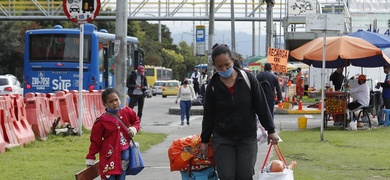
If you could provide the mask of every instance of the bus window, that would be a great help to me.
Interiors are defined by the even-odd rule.
[[[31,35],[29,40],[30,48],[29,54],[31,62],[38,61],[50,61],[73,62],[79,62],[79,35],[72,35],[50,34],[46,34],[44,35]],[[86,36],[84,43],[84,53],[83,51],[84,61],[86,63],[90,62],[90,48],[91,40],[90,36]]]

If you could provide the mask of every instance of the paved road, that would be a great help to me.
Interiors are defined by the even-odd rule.
[[[180,173],[176,171],[171,172],[169,168],[169,160],[167,155],[167,151],[173,140],[190,135],[201,133],[201,126],[202,116],[191,116],[191,125],[180,126],[180,115],[172,115],[168,114],[169,107],[174,107],[179,105],[174,103],[176,97],[171,97],[163,98],[160,96],[154,96],[151,98],[146,99],[144,110],[144,114],[141,122],[142,130],[146,132],[165,133],[168,135],[164,142],[156,145],[143,154],[146,167],[141,173],[136,176],[128,176],[127,179],[146,180],[177,180],[181,179]],[[298,128],[297,122],[299,115],[275,115],[275,123],[277,131],[284,130],[297,130]],[[268,147],[264,144],[259,147],[258,159],[256,165],[256,171],[260,169]],[[309,115],[308,124],[308,128],[319,127],[321,123],[320,120],[320,115]],[[257,172],[254,178],[255,180],[257,177]]]

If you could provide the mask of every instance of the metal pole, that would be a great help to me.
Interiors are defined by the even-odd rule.
[[[126,104],[126,74],[127,76],[126,68],[128,64],[126,63],[127,51],[127,27],[128,23],[127,18],[128,14],[127,13],[127,9],[128,5],[127,0],[117,0],[116,14],[115,31],[116,36],[115,39],[120,41],[119,51],[118,55],[116,59],[115,65],[114,80],[115,78],[114,85],[116,90],[118,91],[120,99],[122,104]]]
[[[281,6],[281,2],[279,6],[280,15],[279,20],[280,18],[279,23],[279,37],[278,41],[279,43],[278,48],[282,49],[280,48],[282,48],[281,45],[281,40],[282,36],[281,31],[282,33],[281,29],[282,31],[282,13],[281,8],[282,10]],[[284,48],[285,50],[285,47]]]
[[[192,43],[194,56],[195,56],[197,55],[195,41],[196,43],[196,30],[195,21],[193,21],[193,25],[192,32],[193,38]],[[195,17],[195,3],[194,1],[196,0],[193,0],[193,17]]]
[[[325,70],[326,52],[326,40],[327,22],[327,18],[326,14],[324,20],[325,25],[325,29],[323,31],[323,54],[322,61],[321,78],[321,106],[322,104],[321,111],[321,121],[322,119],[320,135],[321,141],[324,141],[324,134],[323,136],[325,116],[324,111],[325,104],[324,100],[325,96]]]
[[[209,19],[209,31],[208,48],[208,52],[207,50],[208,58],[208,76],[212,76],[214,72],[212,59],[211,58],[212,48],[214,41],[214,6],[214,0],[210,0]]]
[[[273,23],[273,8],[274,4],[273,0],[268,0],[266,1],[267,5],[267,15],[266,19],[267,23],[266,28],[267,33],[266,46],[266,55],[268,52],[268,48],[272,47],[272,43]]]
[[[231,48],[232,52],[236,52],[235,41],[235,23],[234,8],[234,1],[232,0],[230,4],[231,6],[231,42],[232,40]]]
[[[261,35],[261,21],[259,21],[259,41],[258,39],[259,45],[259,56],[261,56],[261,38],[262,40]],[[261,10],[259,7],[259,19],[261,16]],[[259,5],[262,1],[263,0],[259,0]]]
[[[255,39],[256,34],[255,31],[255,23],[256,22],[252,21],[252,56],[255,56],[255,48],[256,50]],[[252,0],[252,11],[254,11],[254,0]],[[253,16],[254,18],[255,14],[254,12],[252,16]]]
[[[161,35],[162,37],[161,28],[161,22],[159,19],[158,24],[158,42],[161,43],[161,37],[162,39]],[[161,17],[161,1],[159,0],[158,3],[158,7],[159,5],[158,10],[158,17]]]
[[[79,85],[79,89],[78,108],[78,133],[80,137],[82,134],[82,112],[83,102],[82,98],[83,84],[83,55],[84,37],[84,24],[82,23],[80,23],[80,32],[79,36],[80,40],[78,41],[80,42],[79,47]]]

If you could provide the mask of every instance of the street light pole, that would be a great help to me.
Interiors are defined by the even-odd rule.
[[[161,35],[162,37],[161,28],[161,22],[159,19],[158,24],[158,42],[161,43]],[[158,3],[159,8],[158,9],[158,16],[161,17],[161,1],[159,0]]]

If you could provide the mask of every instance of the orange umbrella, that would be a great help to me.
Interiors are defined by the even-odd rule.
[[[384,55],[380,49],[368,42],[363,39],[355,37],[347,36],[340,36],[336,37],[326,37],[326,57],[325,68],[332,68],[348,66],[350,64],[361,67],[380,67],[388,63],[390,64],[390,59],[385,55]],[[309,65],[313,65],[315,67],[322,67],[323,51],[323,46],[324,42],[322,37],[319,37],[305,44],[290,52],[291,57],[301,61]]]

